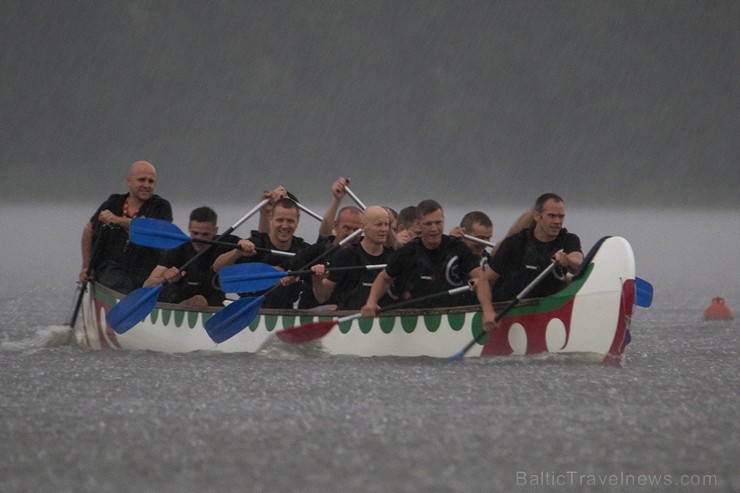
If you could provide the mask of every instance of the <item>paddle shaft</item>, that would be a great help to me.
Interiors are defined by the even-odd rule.
[[[330,267],[325,271],[330,272],[339,272],[349,270],[361,270],[365,269],[370,270],[374,270],[385,269],[386,264],[372,264],[368,265],[350,265],[343,267]],[[303,270],[293,270],[286,272],[279,273],[282,277],[294,276],[299,276],[305,274],[311,274],[313,271],[310,269]],[[259,274],[255,274],[254,279],[259,279]]]
[[[495,317],[496,324],[527,295],[543,279],[555,268],[556,264],[553,262],[544,270],[529,284]],[[485,337],[488,333],[487,331],[483,330],[456,355],[452,358],[461,358],[476,344]]]
[[[325,336],[336,326],[342,323],[362,317],[362,313],[358,312],[354,314],[329,321],[325,321],[315,322],[295,327],[278,330],[276,334],[281,341],[291,344],[301,344],[313,341],[321,338]],[[444,291],[416,298],[380,308],[377,313],[388,311],[406,306],[411,304],[445,295],[451,295],[469,290],[470,286],[466,285]]]
[[[127,295],[108,312],[106,319],[115,332],[120,334],[125,332],[133,327],[142,320],[154,309],[159,294],[163,288],[163,284],[159,282],[156,286],[138,288]],[[232,232],[267,203],[269,199],[265,199],[256,206],[226,231],[217,237],[214,241],[219,241]],[[183,265],[179,270],[185,270],[188,266],[213,246],[209,244],[203,251],[199,252]]]
[[[239,249],[238,243],[220,241],[217,239],[195,238],[191,237],[182,231],[175,225],[167,221],[149,218],[134,218],[131,223],[130,230],[130,238],[132,242],[148,247],[153,248],[169,249],[178,247],[184,244],[192,242],[222,246],[234,249]],[[291,257],[296,255],[292,252],[270,249],[262,247],[255,247],[256,250],[267,252],[277,255],[287,256]]]
[[[300,271],[305,270],[319,262],[321,260],[332,254],[342,247],[347,243],[353,240],[358,236],[362,234],[362,230],[358,229],[351,234],[346,237],[338,243],[327,250],[317,257],[297,270]]]
[[[219,272],[221,288],[226,292],[257,292],[271,287],[273,283],[285,277],[313,274],[311,269],[291,271],[284,271],[271,265],[259,262],[252,262],[226,266]],[[325,272],[363,270],[376,270],[384,268],[387,264],[376,264],[372,265],[356,265],[327,268]]]
[[[464,238],[495,249],[496,244],[492,242],[481,239],[467,234],[463,234]],[[355,202],[362,210],[366,210],[366,206],[348,186],[345,186],[345,191]]]
[[[398,309],[424,301],[426,301],[446,295],[453,295],[470,290],[470,285],[466,285],[444,291],[406,300],[405,301],[382,307],[377,310],[377,313],[380,313],[393,310]],[[354,314],[339,318],[335,320],[336,324],[356,319],[362,316],[361,312],[359,312]]]
[[[309,209],[305,206],[299,202],[296,202],[297,206],[305,212],[313,217],[318,220],[321,221],[323,220],[323,217]]]
[[[269,202],[269,199],[264,199],[223,233],[216,237],[214,241],[220,241],[230,234],[253,215],[260,210],[263,206]],[[180,271],[184,270],[201,256],[207,252],[214,245],[209,245],[203,250],[199,252],[185,263],[182,267],[179,268]]]
[[[314,259],[297,270],[302,272],[318,262],[339,249],[346,243],[350,241],[362,233],[362,229],[358,229],[350,235],[345,238],[335,245],[330,248]],[[276,289],[281,286],[278,282],[273,287],[269,288],[262,296],[264,297],[268,294],[272,292]]]
[[[81,284],[79,294],[76,300],[76,302],[68,325],[74,329],[78,315],[80,310],[83,297],[85,292],[87,288],[87,282]]]
[[[75,326],[77,317],[78,317],[84,295],[87,289],[88,282],[84,282],[81,287],[68,325],[73,329]],[[100,254],[101,248],[102,240],[99,236],[94,242],[93,249],[88,266],[88,275],[94,275],[92,268],[95,264]],[[108,227],[104,225],[100,236],[107,235]]]
[[[241,298],[222,309],[205,322],[206,331],[213,341],[217,343],[223,342],[241,331],[251,323],[257,315],[261,305],[268,295],[281,286],[280,282],[277,282],[263,294],[253,298]],[[317,257],[298,270],[304,270],[329,255],[361,233],[362,230],[357,230],[337,244],[333,246]]]
[[[468,240],[487,246],[493,248],[496,246],[496,243],[490,242],[477,237],[466,234],[463,234],[463,237]]]
[[[229,247],[237,250],[240,246],[236,243],[224,242],[216,240],[211,240],[195,238],[191,238],[191,241],[201,243],[220,246]],[[295,256],[295,253],[286,251],[276,250],[260,247],[255,247],[255,250],[259,251],[268,252],[277,255],[291,257]]]
[[[356,196],[348,186],[344,186],[346,187],[344,188],[346,192],[355,202],[363,211],[367,208],[363,202]]]

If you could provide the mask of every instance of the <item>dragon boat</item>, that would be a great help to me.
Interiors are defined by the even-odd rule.
[[[545,353],[590,353],[608,364],[619,363],[623,357],[636,297],[635,259],[630,244],[622,237],[605,237],[587,254],[581,270],[564,290],[551,296],[523,300],[501,319],[499,329],[484,337],[467,352],[468,356],[500,356]],[[118,334],[106,323],[106,314],[124,296],[98,284],[91,283],[82,300],[82,326],[78,338],[83,345],[95,349],[151,350],[171,353],[196,351],[257,352],[279,330],[314,322],[331,320],[353,312],[322,312],[306,310],[262,310],[249,326],[226,341],[216,344],[209,337],[203,325],[220,307],[193,308],[159,303],[146,318],[124,333]],[[325,353],[336,355],[375,356],[418,356],[447,357],[481,334],[481,311],[479,306],[429,309],[402,309],[385,312],[375,318],[358,318],[340,323],[317,342]],[[494,306],[498,311],[508,303]]]

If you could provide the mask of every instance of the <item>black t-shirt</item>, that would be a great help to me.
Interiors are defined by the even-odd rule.
[[[478,305],[479,301],[477,295],[474,291],[469,291],[458,294],[461,305]],[[487,251],[483,251],[482,255],[478,256],[476,255],[478,262],[479,267],[484,270],[489,269],[488,265],[491,258],[491,254]]]
[[[525,229],[504,239],[495,255],[489,262],[489,267],[500,276],[493,287],[493,301],[505,301],[512,300],[546,268],[550,265],[552,256],[562,248],[565,253],[582,252],[579,236],[568,232],[564,227],[554,241],[545,243],[535,239],[532,230]],[[528,297],[540,297],[549,295],[559,291],[565,287],[565,273],[558,269],[554,269],[552,274],[548,276],[529,292]]]
[[[186,275],[178,282],[165,285],[159,297],[160,301],[171,303],[178,303],[198,294],[204,296],[210,306],[222,306],[225,297],[223,292],[214,286],[215,273],[211,267],[218,256],[231,250],[230,248],[222,245],[211,245],[209,249],[200,255],[185,268]],[[167,250],[162,253],[159,264],[166,267],[182,267],[197,255],[192,243],[188,242],[174,249]],[[234,235],[227,235],[218,241],[235,243],[240,239]]]
[[[300,293],[300,283],[294,283],[287,286],[279,286],[269,289],[261,306],[264,308],[292,308]],[[235,263],[260,262],[289,271],[292,264],[292,257],[277,255],[270,252],[258,251],[254,256],[242,257]],[[267,233],[252,231],[249,240],[257,247],[273,250],[279,250],[276,246],[272,244]],[[294,235],[289,252],[297,253],[310,245],[301,238]],[[241,296],[256,296],[265,292],[265,291],[257,293],[242,293]]]
[[[313,261],[335,246],[333,245],[334,236],[320,236],[317,243],[308,246],[298,252],[292,260],[290,270],[307,270],[314,263]],[[320,305],[316,299],[313,292],[313,283],[311,274],[302,274],[301,281],[298,309],[309,309]],[[319,259],[319,262],[326,263],[330,263],[336,251],[326,257]]]
[[[123,216],[124,203],[130,194],[113,194],[103,203],[99,207],[90,220],[93,226],[94,259],[90,269],[99,272],[105,269],[107,265],[112,264],[126,270],[137,280],[136,285],[141,286],[158,262],[161,250],[137,245],[130,242],[128,230],[117,226],[104,225],[98,218],[99,214],[106,209],[119,216]],[[171,222],[173,218],[171,206],[168,201],[157,195],[153,195],[150,199],[144,202],[138,212],[137,217],[145,217],[163,220]]]
[[[398,296],[405,299],[407,295],[416,298],[449,290],[466,284],[470,272],[479,266],[479,259],[459,238],[443,235],[439,246],[433,250],[426,249],[420,238],[413,239],[394,252],[389,261],[385,271],[394,279],[394,290]],[[440,296],[428,301],[420,303],[414,306],[431,307],[457,306],[465,303],[461,296]]]
[[[356,269],[358,270],[330,271],[328,279],[337,284],[328,303],[337,304],[339,310],[356,310],[361,308],[367,300],[370,290],[379,270]],[[392,253],[392,249],[385,247],[380,255],[371,255],[364,250],[359,243],[339,251],[332,260],[331,267],[348,267],[387,264],[388,260]],[[394,301],[388,294],[381,298],[378,304],[383,307]]]

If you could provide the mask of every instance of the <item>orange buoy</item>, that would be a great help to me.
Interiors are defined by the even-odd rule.
[[[704,320],[733,320],[733,315],[731,309],[725,304],[725,300],[720,297],[715,297],[712,302],[704,311]]]

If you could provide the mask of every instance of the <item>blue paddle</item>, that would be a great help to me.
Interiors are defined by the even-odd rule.
[[[191,242],[202,243],[227,247],[237,249],[239,244],[234,243],[190,237],[175,225],[167,221],[150,218],[134,218],[131,222],[129,232],[130,241],[135,244],[154,248],[167,249],[176,248],[186,243]],[[255,250],[269,252],[278,255],[291,257],[295,255],[293,252],[287,252],[259,247],[255,247]]]
[[[208,319],[204,325],[209,337],[216,343],[220,343],[225,341],[234,336],[248,326],[256,317],[266,296],[273,289],[270,289],[264,294],[257,297],[249,298],[241,298],[231,303],[219,311],[212,317]]]
[[[139,288],[131,292],[121,300],[110,310],[106,316],[106,320],[116,333],[120,334],[124,333],[146,318],[153,309],[156,304],[159,294],[163,288],[164,284],[159,284],[153,287],[145,287]]]
[[[153,287],[144,287],[134,290],[125,297],[108,312],[106,319],[108,323],[116,333],[120,334],[124,333],[143,320],[154,309],[159,294],[163,288],[163,283]],[[217,241],[230,234],[238,227],[263,207],[270,199],[266,199],[262,201],[222,234],[217,237]],[[203,254],[211,248],[209,246],[197,254],[184,264],[179,270],[183,270]]]
[[[641,278],[637,277],[635,279],[635,305],[642,307],[647,307],[651,306],[653,298],[653,286],[647,281]]]
[[[262,303],[267,295],[278,288],[280,284],[273,281],[269,290],[260,296],[240,298],[219,311],[205,322],[205,329],[213,341],[217,343],[223,342],[238,333],[249,325],[257,316]],[[346,243],[353,240],[363,232],[359,229],[299,269],[304,270],[320,261],[340,248]]]
[[[257,262],[251,262],[226,266],[219,271],[219,284],[222,291],[229,293],[257,292],[272,287],[276,281],[284,277],[295,276],[312,273],[312,270],[288,271],[283,271],[268,264]],[[358,270],[375,270],[384,268],[385,264],[368,265],[327,268],[327,272]]]

